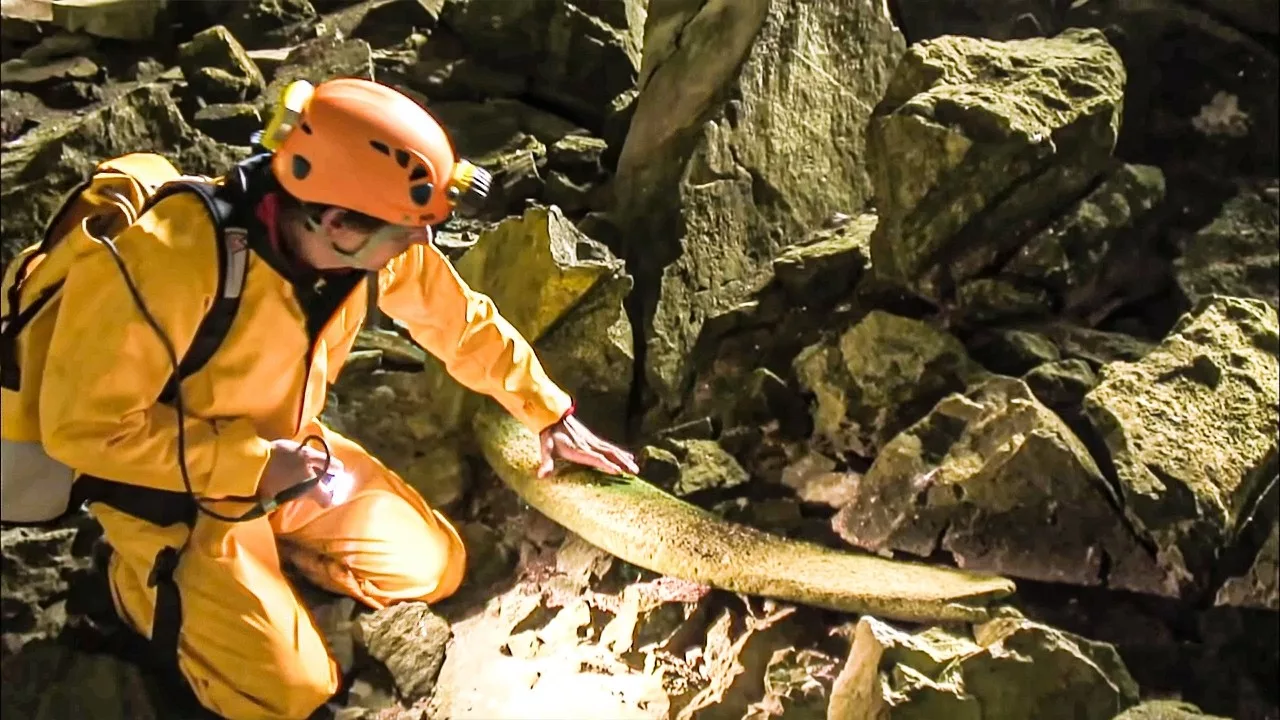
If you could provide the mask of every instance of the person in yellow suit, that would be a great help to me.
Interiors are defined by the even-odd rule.
[[[79,260],[67,276],[40,392],[41,429],[48,454],[86,476],[109,478],[164,502],[186,491],[177,469],[181,449],[194,498],[230,517],[258,497],[264,511],[257,519],[230,523],[198,512],[194,523],[152,523],[103,503],[90,503],[113,551],[108,574],[116,610],[142,636],[153,637],[159,591],[149,576],[165,547],[183,548],[172,574],[182,617],[176,636],[177,667],[203,706],[230,720],[299,720],[317,712],[340,687],[340,673],[312,619],[280,569],[287,561],[314,583],[378,609],[403,601],[435,602],[455,592],[462,580],[466,551],[452,524],[364,448],[318,422],[328,388],[342,366],[366,313],[365,277],[376,270],[379,306],[466,386],[496,400],[543,441],[543,474],[559,459],[614,473],[637,471],[632,455],[594,435],[573,416],[573,400],[550,380],[528,343],[500,316],[489,298],[469,288],[430,240],[429,227],[446,219],[475,168],[456,158],[444,130],[424,108],[391,88],[363,80],[339,79],[319,84],[256,177],[247,180],[252,222],[247,224],[248,262],[238,313],[222,345],[206,365],[182,384],[185,415],[155,400],[172,372],[169,355],[143,320],[111,254],[98,252]],[[174,346],[187,346],[218,289],[218,252],[212,222],[199,197],[182,192],[159,200],[115,242],[137,290]],[[274,505],[280,493],[324,469],[326,453],[299,440],[319,434],[332,455],[327,470],[346,473],[353,481],[345,498],[334,498],[331,485],[318,484],[296,499]]]

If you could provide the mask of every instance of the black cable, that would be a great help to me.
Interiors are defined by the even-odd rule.
[[[128,289],[144,320],[156,334],[164,347],[174,371],[175,384],[174,407],[177,417],[178,451],[178,465],[185,489],[198,511],[217,520],[235,523],[253,520],[265,515],[279,505],[297,498],[315,486],[327,475],[332,459],[332,454],[324,438],[318,435],[306,436],[299,445],[299,450],[312,440],[318,441],[325,452],[325,463],[316,475],[287,488],[276,495],[266,505],[259,499],[252,508],[238,516],[224,515],[206,507],[193,490],[186,461],[185,442],[185,415],[181,389],[180,364],[177,353],[171,341],[147,307],[112,239],[91,236],[94,240],[107,247],[122,274]]]

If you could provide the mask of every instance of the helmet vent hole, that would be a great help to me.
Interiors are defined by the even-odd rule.
[[[427,177],[428,173],[425,167],[421,164],[417,164],[411,172],[409,179],[411,182],[415,182],[424,178]]]
[[[407,168],[410,158],[410,156],[408,152],[402,149],[397,149],[395,152],[395,159],[398,165],[402,168]]]
[[[299,128],[306,134],[309,135],[314,134],[309,124],[304,121],[299,124]]]
[[[391,154],[390,149],[386,144],[372,139],[369,143],[372,148],[381,153],[388,156]]]
[[[411,186],[409,193],[412,200],[417,206],[425,206],[431,198],[433,191],[433,185],[430,183],[423,183]]]
[[[312,168],[311,163],[304,157],[300,155],[294,155],[292,159],[291,168],[294,177],[299,180],[304,180],[309,174]]]

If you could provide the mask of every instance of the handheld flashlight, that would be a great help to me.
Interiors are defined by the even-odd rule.
[[[345,470],[340,470],[327,473],[320,482],[321,489],[328,494],[333,505],[343,504],[350,496],[354,482],[353,476]]]

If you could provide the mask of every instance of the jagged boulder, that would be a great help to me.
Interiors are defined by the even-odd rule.
[[[636,274],[647,352],[645,375],[651,389],[667,406],[677,406],[695,362],[689,355],[707,320],[733,308],[763,284],[777,253],[838,212],[859,212],[871,192],[863,163],[863,127],[905,45],[881,3],[867,0],[700,2],[690,0],[650,6],[638,99],[615,176],[617,225],[624,228],[629,267]]]
[[[949,552],[962,567],[1048,582],[1100,585],[1151,592],[1157,591],[1159,574],[1114,507],[1113,491],[1083,444],[1059,417],[1039,402],[1022,381],[998,376],[963,395],[953,394],[939,402],[929,415],[889,442],[857,485],[852,498],[832,520],[836,531],[851,544],[873,551],[897,550],[928,558],[939,550]]]
[[[630,327],[622,303],[632,284],[621,263],[604,246],[580,233],[557,208],[533,207],[519,218],[511,218],[484,231],[477,242],[454,264],[459,274],[472,288],[491,296],[500,313],[534,346],[552,379],[581,401],[581,417],[602,432],[618,436],[632,380],[632,352]],[[431,414],[446,428],[453,429],[473,408],[471,401],[478,398],[454,381],[436,358],[427,358],[427,375],[416,380],[429,402]]]
[[[986,372],[968,356],[959,340],[927,323],[875,309],[835,339],[809,346],[796,357],[793,366],[802,386],[815,397],[814,436],[824,446],[870,458],[898,432],[924,415],[932,405],[948,393],[962,391]]]
[[[54,120],[30,131],[6,146],[0,165],[4,180],[0,201],[7,207],[0,235],[0,260],[8,260],[21,248],[39,240],[45,224],[67,192],[82,181],[99,161],[131,152],[152,151],[166,155],[184,172],[218,175],[242,156],[245,149],[221,145],[191,127],[183,118],[165,86],[146,83],[87,113]]]
[[[493,221],[524,213],[530,200],[556,198],[554,175],[570,183],[589,184],[601,178],[590,171],[591,162],[589,148],[596,140],[585,129],[566,119],[516,100],[496,99],[483,102],[461,101],[432,102],[427,107],[449,132],[459,153],[493,173],[494,177],[490,195],[479,217]],[[558,206],[572,216],[578,208]]]
[[[1250,568],[1241,576],[1229,578],[1218,591],[1215,602],[1219,605],[1254,607],[1280,612],[1280,523],[1273,521],[1267,538],[1255,557]]]
[[[151,41],[162,29],[162,23],[169,0],[95,0],[70,2],[64,1],[58,2],[48,1],[44,3],[49,9],[48,19],[55,25],[70,32],[81,32],[98,37],[130,41]]]
[[[1155,253],[1149,240],[1152,234],[1143,221],[1164,198],[1165,184],[1162,172],[1156,167],[1124,164],[1107,175],[1087,195],[1046,227],[1028,238],[1016,254],[999,272],[999,278],[1010,280],[1016,287],[1041,289],[1048,302],[1036,309],[1035,315],[1047,316],[1056,312],[1062,315],[1088,317],[1091,312],[1159,286],[1160,264],[1149,262]],[[989,309],[999,315],[1004,309],[997,305]],[[963,297],[965,285],[958,291]]]
[[[1280,308],[1280,212],[1280,188],[1274,180],[1260,186],[1246,186],[1239,194],[1224,205],[1219,216],[1188,239],[1176,264],[1178,284],[1190,303],[1195,304],[1205,297],[1213,294],[1255,298],[1266,302],[1274,308]]]
[[[334,36],[325,36],[307,41],[291,49],[273,74],[270,83],[259,97],[258,104],[264,117],[269,116],[284,89],[294,81],[303,80],[316,84],[335,77],[356,77],[370,80],[374,79],[372,49],[366,41],[358,39],[345,39]]]
[[[401,696],[411,703],[429,696],[444,660],[446,647],[451,637],[449,623],[431,611],[425,603],[401,603],[360,618],[356,634],[358,641],[370,655],[388,669]]]
[[[209,103],[232,103],[250,100],[264,89],[265,83],[262,73],[237,40],[225,27],[219,25],[202,31],[179,47],[179,65],[186,80],[196,94]]]
[[[1019,617],[1001,617],[975,627],[972,638],[935,627],[908,633],[872,617],[859,619],[848,658],[835,684],[827,716],[829,720],[956,718],[1035,718],[1039,720],[1077,720],[1081,718],[1112,718],[1137,703],[1139,689],[1114,647]]]
[[[640,64],[647,3],[641,0],[546,0],[539,2],[521,2],[509,0],[450,0],[441,11],[441,21],[459,36],[471,61],[501,73],[527,78],[527,92],[540,100],[553,105],[585,127],[601,131],[616,99],[633,90]]]
[[[1277,404],[1280,399],[1280,334],[1276,310],[1259,300],[1209,296],[1179,322],[1161,345],[1137,362],[1117,362],[1103,368],[1100,383],[1085,399],[1085,412],[1107,450],[1126,516],[1143,538],[1153,545],[1168,584],[1183,592],[1203,587],[1225,542],[1232,537],[1244,515],[1276,471]]]
[[[1229,720],[1220,716],[1206,714],[1193,704],[1181,701],[1161,700],[1152,700],[1135,706],[1116,716],[1113,720]]]
[[[877,276],[905,285],[936,301],[949,300],[958,286],[981,275],[995,261],[1016,250],[1030,232],[1077,199],[1108,166],[1119,128],[1125,73],[1119,56],[1100,31],[1071,29],[1054,38],[1004,42],[949,36],[911,46],[867,129],[867,154],[880,221],[871,243],[873,266]]]

